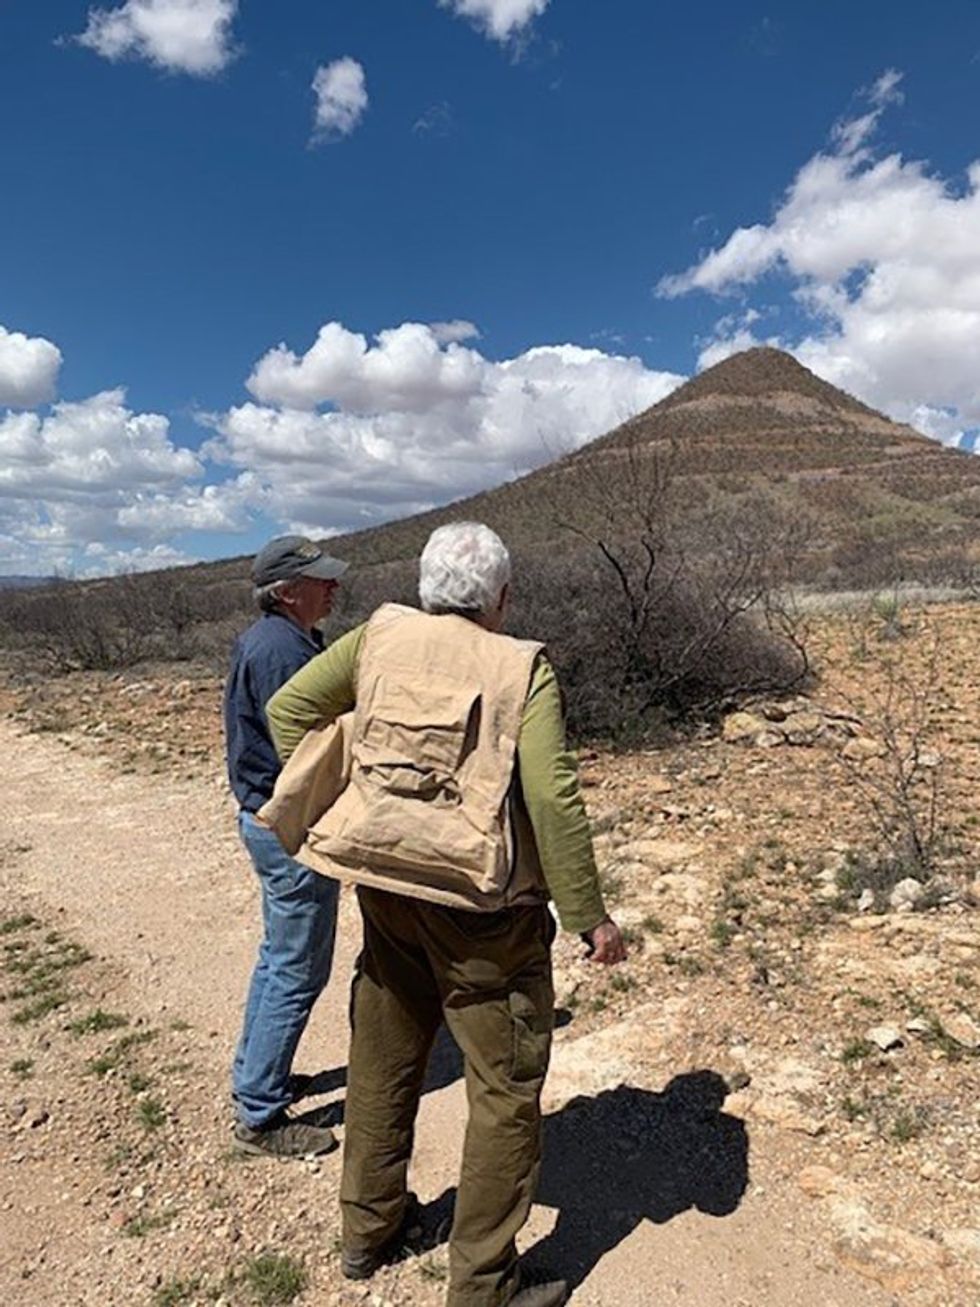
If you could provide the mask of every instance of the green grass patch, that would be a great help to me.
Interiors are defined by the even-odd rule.
[[[854,1064],[866,1058],[874,1053],[876,1047],[865,1038],[855,1038],[847,1043],[841,1053],[841,1060],[846,1064]]]
[[[722,918],[718,918],[713,921],[710,931],[711,938],[717,947],[721,949],[728,948],[737,932],[737,928],[730,922]]]
[[[865,1104],[854,1099],[850,1096],[846,1096],[842,1101],[841,1106],[841,1111],[844,1116],[849,1122],[853,1122],[863,1118],[867,1115],[868,1110]]]
[[[87,1068],[91,1074],[102,1077],[122,1064],[133,1050],[146,1044],[156,1037],[156,1031],[148,1030],[128,1034],[115,1041],[103,1054],[88,1061]]]
[[[36,918],[26,913],[13,916],[0,922],[0,935],[9,935],[30,928],[39,924]]]
[[[107,1171],[113,1172],[132,1160],[134,1150],[132,1145],[128,1143],[122,1143],[114,1148],[105,1156],[104,1163]]]
[[[127,1083],[129,1088],[133,1093],[137,1094],[146,1090],[151,1086],[152,1082],[151,1078],[139,1072],[134,1072],[127,1076]]]
[[[200,1290],[202,1283],[200,1276],[187,1279],[173,1277],[157,1288],[153,1295],[152,1302],[153,1307],[177,1307],[181,1304],[190,1301]]]
[[[88,1034],[99,1033],[129,1025],[129,1019],[121,1014],[107,1012],[98,1008],[86,1016],[70,1023],[67,1028],[74,1036],[83,1036]]]
[[[18,1059],[11,1063],[10,1068],[11,1073],[19,1079],[27,1079],[31,1077],[33,1073],[34,1061],[31,1059],[22,1058]]]
[[[665,928],[662,920],[654,914],[648,914],[641,922],[642,929],[648,933],[653,934],[658,934],[663,932]]]
[[[890,1137],[897,1142],[902,1143],[908,1142],[920,1136],[928,1126],[928,1115],[925,1109],[920,1106],[912,1109],[899,1112],[893,1120],[890,1132]]]
[[[275,1307],[292,1302],[307,1286],[308,1278],[305,1267],[296,1259],[286,1254],[264,1253],[249,1260],[243,1268],[241,1278],[260,1307]]]
[[[167,1122],[167,1111],[158,1099],[148,1098],[138,1102],[136,1109],[136,1116],[142,1126],[149,1131],[153,1131],[162,1127]]]
[[[13,1024],[21,1025],[35,1022],[66,1005],[69,1000],[69,996],[66,992],[59,990],[44,993],[33,1001],[18,1009],[10,1016]]]
[[[157,1213],[142,1213],[132,1218],[123,1225],[122,1230],[123,1234],[132,1238],[141,1238],[156,1231],[167,1228],[174,1221],[176,1213],[170,1209],[165,1209]]]

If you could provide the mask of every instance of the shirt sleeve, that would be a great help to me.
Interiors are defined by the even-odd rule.
[[[280,759],[285,763],[309,729],[323,723],[328,723],[354,707],[357,664],[365,632],[365,625],[361,625],[334,641],[327,650],[308,661],[274,694],[266,705],[266,714],[273,741]]]
[[[549,661],[543,655],[536,664],[523,716],[517,750],[522,794],[535,837],[546,885],[555,904],[563,929],[581,934],[594,928],[606,917],[589,825],[579,786],[576,759],[566,746],[561,700],[557,679]]]

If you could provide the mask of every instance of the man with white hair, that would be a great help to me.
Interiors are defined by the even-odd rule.
[[[419,561],[421,610],[388,603],[293,676],[266,707],[280,756],[289,757],[308,730],[351,712],[351,775],[345,789],[310,830],[301,856],[311,867],[356,883],[364,924],[364,947],[354,984],[342,1189],[342,1271],[350,1279],[365,1279],[401,1253],[416,1212],[406,1181],[421,1088],[432,1042],[443,1018],[465,1057],[469,1117],[450,1245],[449,1307],[557,1307],[568,1299],[566,1282],[530,1283],[520,1272],[515,1240],[529,1213],[540,1169],[540,1095],[549,1059],[554,1011],[550,950],[556,928],[546,902],[553,898],[562,926],[585,937],[594,961],[610,965],[626,957],[620,932],[605,911],[573,757],[566,749],[558,684],[542,645],[500,633],[510,582],[510,556],[497,535],[482,524],[459,522],[433,531]]]

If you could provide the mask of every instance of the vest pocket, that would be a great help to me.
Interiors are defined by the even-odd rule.
[[[465,758],[475,748],[479,735],[482,701],[480,693],[473,687],[441,687],[437,684],[413,687],[400,683],[396,685],[383,676],[378,679],[367,710],[362,738],[354,746],[355,759],[374,781],[390,793],[432,798],[440,790],[458,791],[454,777]]]

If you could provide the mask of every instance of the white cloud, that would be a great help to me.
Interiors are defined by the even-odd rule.
[[[489,37],[503,43],[523,31],[532,21],[546,10],[549,0],[439,0],[440,5],[469,20]]]
[[[122,389],[55,404],[49,412],[9,412],[0,418],[0,571],[45,574],[58,570],[84,575],[191,561],[186,537],[246,531],[258,516],[282,528],[329,533],[403,516],[500,483],[604,432],[667,394],[683,378],[647,369],[640,360],[566,344],[534,348],[498,363],[463,343],[480,335],[473,323],[457,319],[433,324],[405,323],[369,339],[329,322],[302,356],[281,345],[261,358],[248,381],[254,399],[205,420],[214,433],[197,453],[175,441],[166,416],[131,410]]]
[[[96,8],[90,10],[86,29],[76,40],[112,62],[129,57],[141,58],[169,72],[181,72],[196,76],[210,76],[220,71],[230,63],[235,54],[231,29],[239,0],[128,0],[114,9]]]
[[[350,331],[333,321],[322,327],[314,345],[300,359],[282,343],[262,358],[247,381],[249,391],[262,402],[309,409],[328,402],[352,412],[364,413],[396,410],[424,412],[446,399],[463,399],[479,394],[488,365],[479,354],[458,344],[458,334],[443,347],[434,327],[411,323],[379,333],[376,345],[370,346],[364,336]]]
[[[161,539],[171,534],[204,531],[215,533],[244,531],[249,524],[249,510],[260,507],[265,496],[258,479],[252,474],[245,472],[232,481],[193,487],[182,487],[173,493],[140,491],[115,515],[118,526],[145,539]]]
[[[47,418],[32,412],[8,416],[0,421],[0,497],[27,490],[46,497],[115,493],[149,485],[172,485],[201,474],[202,468],[194,453],[174,446],[169,438],[169,421],[161,415],[134,413],[125,406],[125,391],[115,388],[82,401],[57,403]]]
[[[438,321],[428,324],[435,339],[440,345],[451,343],[461,343],[467,340],[479,339],[481,334],[474,323],[462,319],[456,319],[449,321]]]
[[[349,135],[357,127],[369,104],[363,67],[354,58],[344,57],[329,64],[317,68],[312,85],[316,101],[314,119],[314,140],[334,139]]]
[[[834,128],[831,147],[803,165],[770,221],[739,229],[685,272],[662,279],[658,290],[668,298],[700,289],[718,295],[744,291],[769,273],[789,278],[795,300],[811,325],[794,338],[785,333],[779,342],[819,374],[903,421],[920,422],[924,430],[953,439],[962,428],[980,423],[980,161],[969,164],[964,185],[934,174],[924,162],[892,154],[879,158],[868,144],[885,106],[901,102],[898,73],[890,69],[865,94],[872,109]],[[728,346],[756,343],[752,331],[742,325],[738,335],[723,328],[701,357],[702,364],[717,360]]]
[[[126,406],[124,390],[106,391],[81,401],[57,403],[46,417],[32,411],[0,417],[0,570],[44,574],[78,567],[85,549],[97,544],[111,550],[159,535],[151,511],[127,516],[127,510],[147,499],[149,509],[156,497],[176,496],[186,499],[194,493],[187,483],[203,476],[204,468],[197,455],[171,441],[168,419],[160,415],[135,413]]]
[[[54,397],[62,356],[57,346],[42,337],[29,337],[20,332],[7,330],[0,324],[0,406],[28,408],[48,402]]]
[[[647,369],[640,360],[571,345],[541,346],[497,363],[424,324],[408,323],[380,333],[373,343],[337,323],[328,323],[302,357],[281,344],[260,360],[247,383],[256,399],[210,419],[219,435],[205,448],[208,455],[254,473],[267,492],[264,510],[282,520],[320,530],[357,527],[408,513],[498,484],[602,433],[665,396],[683,378]]]

